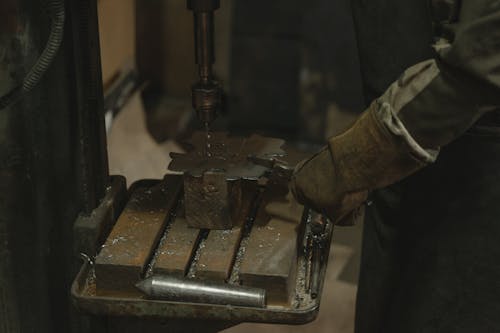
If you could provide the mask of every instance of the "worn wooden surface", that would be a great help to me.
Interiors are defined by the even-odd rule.
[[[151,188],[139,188],[135,190],[98,255],[95,260],[96,284],[98,293],[103,293],[117,291],[135,291],[134,284],[139,281],[149,261],[152,252],[156,247],[168,220],[169,215],[173,209],[182,188],[182,180],[178,177],[167,176],[164,181]]]

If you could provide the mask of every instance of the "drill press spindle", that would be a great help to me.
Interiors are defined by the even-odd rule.
[[[197,113],[199,120],[204,124],[206,133],[206,144],[207,156],[210,156],[210,125],[215,119],[221,103],[221,88],[214,76],[213,71],[213,65],[215,62],[214,39],[214,13],[220,6],[220,0],[188,0],[187,5],[188,9],[192,10],[194,15],[195,47],[195,57],[198,68],[199,81],[192,86],[192,98],[193,106]]]

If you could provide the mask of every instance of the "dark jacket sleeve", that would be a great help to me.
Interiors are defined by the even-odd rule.
[[[449,143],[469,129],[481,116],[498,108],[500,104],[500,0],[463,0],[459,20],[455,28],[455,36],[452,42],[441,40],[436,46],[437,54],[436,58],[416,65],[408,69],[387,91],[379,100],[383,103],[390,105],[393,113],[397,115],[412,137],[423,147],[429,149],[436,149]]]

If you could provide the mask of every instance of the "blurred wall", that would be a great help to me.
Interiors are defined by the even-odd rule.
[[[143,0],[137,2],[137,40],[138,68],[142,76],[149,81],[153,88],[167,92],[170,96],[188,98],[190,91],[190,87],[195,77],[193,46],[193,26],[191,13],[187,10],[185,1],[169,1]]]
[[[103,81],[105,88],[110,86],[119,76],[122,72],[124,68],[134,67],[135,61],[136,40],[135,35],[136,25],[135,0],[98,0],[98,7],[99,31],[100,40]]]
[[[231,71],[230,117],[232,125],[236,127],[261,130],[292,138],[299,138],[303,140],[321,142],[329,135],[336,132],[345,125],[346,113],[357,113],[363,107],[362,89],[356,41],[349,0],[312,0],[307,2],[296,0],[252,1],[236,0],[234,6],[231,54],[232,58]]]
[[[303,44],[301,56],[300,81],[300,117],[302,126],[300,132],[301,139],[322,142],[326,138],[339,133],[352,122],[352,118],[363,109],[364,103],[357,45],[353,19],[351,13],[350,0],[314,0],[305,12],[302,27],[302,38]]]

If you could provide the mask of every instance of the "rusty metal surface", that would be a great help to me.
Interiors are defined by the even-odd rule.
[[[232,266],[241,238],[243,230],[243,226],[240,225],[228,230],[211,230],[204,243],[204,247],[200,254],[197,264],[195,276],[198,278],[206,280],[225,281],[229,276]]]
[[[160,244],[158,249],[153,267],[154,274],[167,274],[180,277],[184,277],[189,268],[191,258],[195,249],[200,232],[200,230],[188,227],[186,219],[178,215],[172,222]]]
[[[241,263],[240,278],[247,285],[266,288],[268,292],[268,299],[270,303],[279,304],[290,304],[295,293],[297,270],[297,262],[299,254],[298,239],[303,236],[300,232],[300,226],[303,219],[304,207],[297,203],[284,184],[270,179],[267,183],[260,206],[257,213],[253,228],[249,236],[245,255]]]
[[[204,247],[197,264],[196,277],[202,279],[220,281],[224,281],[228,279],[237,253],[250,210],[255,198],[257,190],[257,184],[254,182],[246,182],[242,184],[243,194],[242,204],[235,220],[235,225],[232,229],[226,230],[211,230],[204,243]]]
[[[185,215],[189,226],[194,228],[205,229],[219,229],[217,230],[232,229],[239,211],[241,210],[242,201],[241,180],[235,180],[227,181],[225,172],[215,171],[205,171],[201,177],[195,177],[188,174],[184,174],[184,197]]]
[[[96,292],[96,284],[95,267],[88,263],[84,265],[73,285],[72,292],[73,299],[77,307],[84,312],[101,316],[128,316],[145,319],[202,319],[219,320],[231,322],[259,322],[297,324],[302,324],[312,321],[318,313],[320,297],[313,299],[307,289],[306,278],[310,279],[311,272],[307,270],[308,263],[310,259],[302,249],[310,234],[311,219],[309,215],[305,215],[301,225],[306,225],[308,232],[302,233],[295,228],[295,235],[291,237],[296,247],[300,244],[300,250],[295,256],[295,268],[291,272],[296,276],[287,284],[291,301],[268,304],[266,308],[261,309],[233,306],[229,307],[225,306],[145,299],[141,295],[129,293],[123,290],[112,294],[103,295]],[[272,214],[262,204],[271,202],[276,198],[278,202],[285,201],[287,191],[276,184],[259,196],[252,208],[249,216],[258,216],[254,219],[247,218],[241,241],[228,283],[238,285],[241,281],[241,265],[237,268],[237,263],[242,261],[253,251],[247,246],[253,231],[268,226],[273,227]],[[198,266],[204,252],[209,233],[221,231],[201,232],[200,242],[196,241],[197,252],[192,252],[190,268]],[[319,286],[321,291],[327,261],[322,261],[319,277]],[[198,278],[197,269],[191,277],[191,269],[186,275],[187,268],[183,268],[184,274],[179,273],[179,277]],[[328,256],[328,250],[331,233],[327,237],[327,244],[323,250],[323,256]],[[164,241],[171,230],[175,221],[169,225],[164,233]],[[146,278],[154,272],[155,258],[149,266],[154,268],[146,273]],[[265,287],[267,294],[275,287],[271,283],[267,283]],[[285,236],[278,231],[274,233],[275,237]],[[156,253],[160,253],[162,248],[161,243]],[[182,209],[177,209],[182,218]],[[286,252],[286,247],[277,250]],[[141,190],[139,186],[131,192]],[[183,176],[174,176],[181,180]],[[243,286],[248,285],[243,281]],[[298,222],[290,222],[296,225]]]
[[[98,291],[103,293],[108,292],[124,291],[135,292],[134,286],[140,279],[149,261],[152,251],[156,247],[164,229],[170,214],[176,203],[182,187],[182,183],[178,177],[168,175],[161,183],[151,188],[140,188],[133,192],[131,198],[96,258],[95,265]]]
[[[196,132],[190,140],[190,151],[185,154],[171,153],[172,161],[169,166],[170,170],[184,173],[186,217],[190,226],[198,228],[226,230],[232,228],[235,222],[235,212],[241,210],[241,192],[236,181],[241,180],[256,180],[265,175],[280,178],[286,183],[297,163],[302,159],[303,155],[289,146],[286,151],[281,147],[285,144],[283,140],[255,135],[247,137],[239,137],[231,136],[224,132],[206,133]]]
[[[118,296],[114,297],[104,296],[97,296],[94,291],[92,266],[88,263],[84,263],[72,286],[72,295],[75,306],[80,310],[88,314],[99,316],[133,317],[145,319],[179,319],[218,320],[230,322],[255,322],[289,324],[305,324],[314,320],[317,316],[319,309],[319,298],[315,301],[299,308],[289,307],[268,307],[264,309],[218,305],[171,302],[155,300],[147,300],[135,297]]]
[[[256,225],[252,230],[246,250],[246,254],[243,260],[240,272],[240,278],[243,284],[256,287],[265,288],[268,292],[268,302],[271,304],[290,304],[294,292],[297,264],[298,251],[297,250],[297,241],[296,222],[277,219],[271,219],[264,225]]]
[[[94,210],[93,214],[89,216],[85,215],[80,215],[76,221],[73,229],[75,241],[75,253],[82,253],[90,257],[95,257],[100,246],[109,234],[114,223],[123,209],[128,195],[125,178],[121,176],[111,176],[111,184],[104,198],[99,206]]]
[[[73,283],[71,291],[74,304],[79,310],[91,315],[119,317],[132,317],[142,320],[176,319],[181,320],[215,320],[229,322],[252,322],[301,325],[313,321],[318,315],[321,298],[321,294],[314,300],[307,296],[304,276],[300,273],[304,271],[299,269],[295,298],[300,301],[292,306],[284,307],[277,307],[269,306],[263,309],[240,307],[230,307],[219,305],[171,302],[122,296],[110,297],[97,296],[95,292],[95,277],[91,263],[85,263]],[[326,263],[321,269],[320,274],[321,279],[320,290],[322,290],[327,267]],[[327,263],[330,242],[324,249]],[[304,257],[300,256],[299,265],[305,267]],[[330,241],[333,234],[329,234]]]
[[[188,143],[192,148],[187,154],[171,153],[172,161],[169,166],[169,170],[188,173],[196,177],[200,177],[205,172],[209,170],[214,170],[225,171],[227,180],[246,179],[254,180],[264,175],[268,168],[265,166],[255,164],[249,158],[250,155],[263,160],[272,159],[286,154],[282,148],[284,141],[280,139],[269,138],[258,135],[254,135],[247,137],[241,137],[231,136],[225,132],[215,132],[211,133],[208,145],[206,133],[200,132],[195,132]]]

